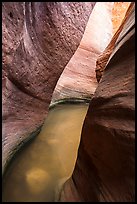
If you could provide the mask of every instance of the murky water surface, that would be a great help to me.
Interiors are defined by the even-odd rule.
[[[75,105],[71,105],[61,104],[63,105],[58,105],[53,109],[50,110],[48,116],[42,129],[40,133],[30,144],[23,148],[21,152],[18,153],[14,160],[9,167],[5,176],[3,180],[3,201],[16,202],[32,202],[36,201],[43,202],[54,201],[57,199],[59,190],[61,185],[70,177],[73,171],[76,160],[77,155],[77,151],[79,143],[82,126],[88,107],[89,106],[85,104]]]

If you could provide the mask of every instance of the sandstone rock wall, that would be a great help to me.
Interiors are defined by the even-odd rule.
[[[112,15],[112,11],[114,4],[114,2],[97,2],[91,14],[85,30],[85,32],[78,48],[73,56],[65,68],[55,88],[53,95],[52,102],[59,99],[66,98],[91,98],[97,86],[96,74],[95,73],[96,61],[101,52],[106,48],[109,43],[111,39],[113,34]]]
[[[44,120],[47,114],[53,91],[60,75],[79,45],[82,36],[92,10],[95,4],[94,2],[64,3],[66,2],[29,2],[25,3],[9,2],[2,3],[2,46],[3,51],[2,56],[3,67],[2,74],[2,108],[3,114],[2,141],[3,159],[2,164],[4,169],[7,161],[13,154],[17,146],[35,130]],[[78,157],[72,178],[68,180],[63,189],[61,196],[61,201],[126,201],[133,202],[135,189],[134,184],[135,172],[134,165],[134,134],[135,130],[134,117],[135,102],[134,100],[135,90],[134,70],[135,66],[134,59],[134,14],[135,10],[133,8],[119,36],[109,61],[91,103],[83,126],[81,142],[79,148]],[[87,51],[83,49],[88,43],[88,39],[83,47],[80,45],[79,49],[81,53],[80,57],[84,56],[81,62],[85,60]],[[84,87],[80,78],[79,85],[83,86],[84,93],[89,87]],[[82,66],[84,68],[87,62],[84,62]],[[74,63],[77,63],[76,57]],[[92,89],[93,93],[96,90]]]
[[[113,31],[114,35],[115,33],[121,24],[123,19],[124,18],[128,8],[129,8],[129,7],[131,3],[132,2],[114,2],[114,5],[112,11],[112,15]]]
[[[117,22],[121,20],[117,20],[118,19],[119,19],[116,14],[116,17],[116,23],[113,22],[113,28],[114,27],[116,31],[116,28],[118,28],[114,35],[112,39],[106,48],[99,56],[96,62],[96,70],[95,68],[96,73],[96,77],[98,82],[99,82],[102,76],[104,70],[112,53],[116,43],[117,43],[117,40],[126,22],[126,20],[128,17],[130,13],[131,12],[134,5],[134,4],[132,1],[129,5],[128,3],[128,10],[127,8],[126,13],[123,19],[122,18],[122,22],[119,27]],[[117,8],[119,4],[117,5],[116,3],[116,7],[118,11],[118,8]],[[113,20],[114,22],[114,16],[113,16]],[[116,13],[112,14],[114,15]],[[122,15],[121,13],[120,16]],[[113,7],[115,8],[115,6]],[[113,10],[115,11],[115,9]]]
[[[133,6],[120,34],[118,39],[102,77],[100,82],[91,101],[83,126],[77,161],[72,177],[67,181],[63,187],[60,199],[62,201],[86,201],[103,202],[135,202],[135,6]]]
[[[2,137],[2,143],[3,159],[2,164],[4,169],[8,158],[12,156],[13,152],[20,143],[43,122],[46,116],[51,99],[52,94],[57,81],[64,68],[74,53],[78,46],[82,37],[85,28],[90,15],[95,4],[94,2],[81,2],[77,3],[69,2],[27,2],[23,3],[17,2],[3,2],[2,7],[2,22],[3,66],[2,99],[3,118]]]

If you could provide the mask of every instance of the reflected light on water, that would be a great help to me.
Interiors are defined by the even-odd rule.
[[[72,174],[76,160],[77,156],[78,145],[79,145],[82,126],[88,107],[88,105],[84,104],[72,104],[74,105],[66,104],[60,104],[54,108],[49,111],[48,115],[40,133],[40,134],[19,152],[11,163],[3,180],[3,201],[6,202],[53,202],[58,196],[58,194],[63,184]]]

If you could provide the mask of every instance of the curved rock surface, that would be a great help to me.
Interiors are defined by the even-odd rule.
[[[83,126],[81,140],[78,153],[78,157],[72,177],[65,184],[62,190],[60,201],[73,201],[116,202],[135,202],[135,7],[134,5],[118,38],[115,46],[100,82],[91,101]]]
[[[112,15],[112,11],[114,4],[114,2],[97,2],[91,14],[88,22],[82,39],[78,48],[73,56],[65,68],[55,88],[53,95],[52,101],[53,101],[64,98],[91,98],[91,97],[94,93],[97,86],[97,83],[95,71],[96,65],[96,61],[98,57],[104,50],[107,46],[109,43],[111,39],[113,34]]]
[[[2,38],[3,50],[2,95],[3,121],[3,133],[2,137],[3,159],[2,164],[4,169],[8,158],[10,158],[17,146],[44,121],[47,113],[53,91],[58,79],[64,68],[74,53],[78,46],[82,37],[83,33],[92,10],[95,4],[94,2],[81,2],[77,3],[69,2],[28,2],[24,3],[12,2],[4,2],[2,5]]]
[[[96,70],[95,68],[96,73],[96,77],[98,82],[99,82],[102,76],[104,70],[110,57],[110,55],[111,55],[115,45],[117,42],[117,40],[124,26],[129,15],[133,8],[134,4],[132,1],[130,4],[128,2],[128,8],[120,26],[118,26],[118,17],[115,24],[114,17],[113,18],[113,27],[115,31],[117,27],[118,28],[114,35],[112,39],[104,51],[101,53],[96,62]],[[117,2],[115,2],[116,3],[116,7],[118,11],[118,9]],[[115,6],[113,7],[115,8]],[[115,10],[117,10],[115,9],[113,9]],[[117,18],[117,15],[116,16]]]
[[[81,2],[77,3],[61,2],[29,2],[25,3],[9,2],[2,3],[2,32],[3,54],[2,87],[3,133],[2,137],[3,153],[2,164],[4,169],[7,161],[13,154],[19,144],[26,138],[38,127],[42,124],[46,116],[54,88],[60,75],[79,45],[87,23],[95,2]],[[134,54],[134,25],[135,21],[134,14],[134,7],[130,13],[119,36],[99,84],[91,101],[87,115],[83,126],[81,142],[79,148],[78,157],[73,175],[65,184],[61,194],[60,201],[126,201],[133,202],[135,189],[134,182],[135,175],[134,152],[134,143],[135,133],[134,115],[135,103],[134,98],[135,92],[134,67],[135,69]]]

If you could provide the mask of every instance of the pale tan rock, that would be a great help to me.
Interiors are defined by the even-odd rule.
[[[109,43],[111,39],[113,34],[112,15],[112,11],[114,3],[112,2],[97,2],[91,14],[88,22],[82,39],[78,48],[65,68],[58,82],[54,92],[52,101],[53,101],[64,98],[91,98],[91,97],[94,93],[97,86],[96,74],[95,71],[96,65],[96,61],[101,52],[106,48]]]

